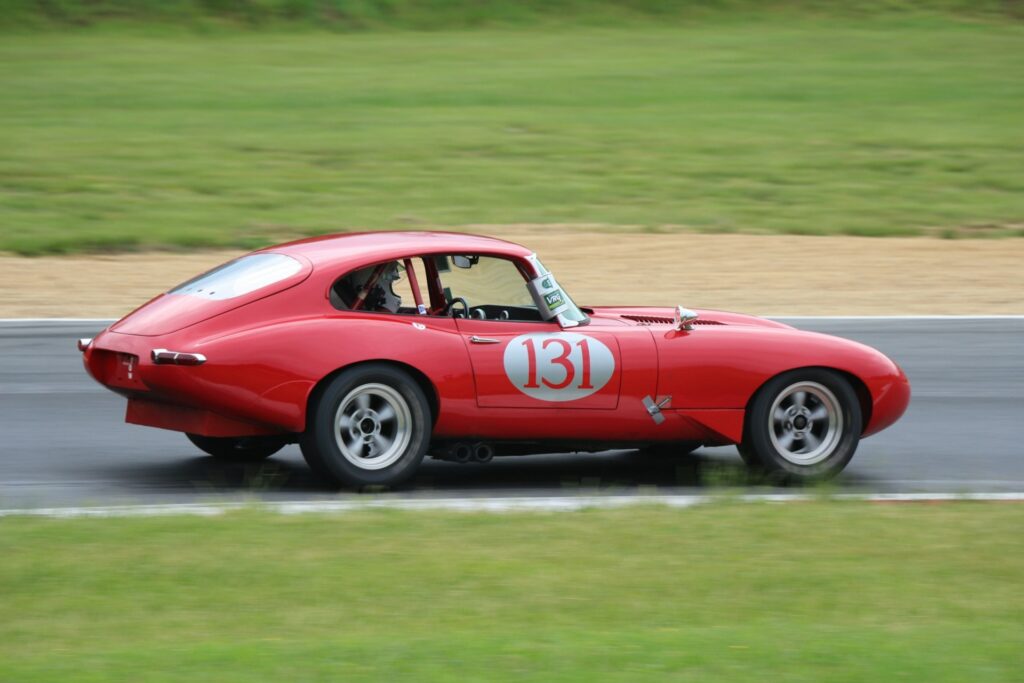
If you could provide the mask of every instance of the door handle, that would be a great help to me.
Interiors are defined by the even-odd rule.
[[[476,344],[494,344],[501,343],[499,339],[490,338],[473,335],[469,337],[469,342]]]

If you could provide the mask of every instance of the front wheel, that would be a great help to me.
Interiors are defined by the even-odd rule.
[[[299,441],[304,457],[315,472],[333,481],[359,489],[369,486],[398,486],[413,476],[429,445],[431,428],[431,412],[425,396],[416,382],[403,370],[387,365],[373,363],[345,370],[328,383],[311,407],[306,430]]]
[[[240,437],[211,437],[188,433],[187,437],[196,447],[217,459],[234,462],[257,462],[265,459],[276,453],[286,445],[287,441],[284,437],[268,436]]]
[[[837,373],[822,369],[808,369],[788,372],[772,379],[759,391],[748,410],[743,440],[738,449],[748,464],[773,476],[796,481],[827,479],[840,473],[852,458],[858,445],[862,426],[862,416],[859,400],[849,382]]]

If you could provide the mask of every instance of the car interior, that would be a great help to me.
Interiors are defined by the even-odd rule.
[[[357,310],[406,315],[429,315],[501,321],[539,322],[543,320],[526,287],[526,280],[519,266],[511,260],[497,257],[476,255],[433,255],[370,265],[351,272],[338,279],[332,287],[329,294],[331,305],[340,310]]]

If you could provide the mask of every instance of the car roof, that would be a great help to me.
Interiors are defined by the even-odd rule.
[[[485,254],[517,258],[523,258],[532,254],[532,250],[518,244],[495,238],[464,233],[433,231],[382,231],[376,232],[347,233],[308,238],[266,248],[260,251],[303,256],[316,267],[338,267],[360,265],[375,261],[382,261],[423,254]]]

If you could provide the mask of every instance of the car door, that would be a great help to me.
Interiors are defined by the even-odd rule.
[[[614,410],[619,403],[623,364],[620,346],[615,335],[607,329],[590,329],[586,326],[563,330],[554,322],[533,322],[463,318],[456,321],[469,353],[475,382],[477,403],[480,408],[561,408]]]

